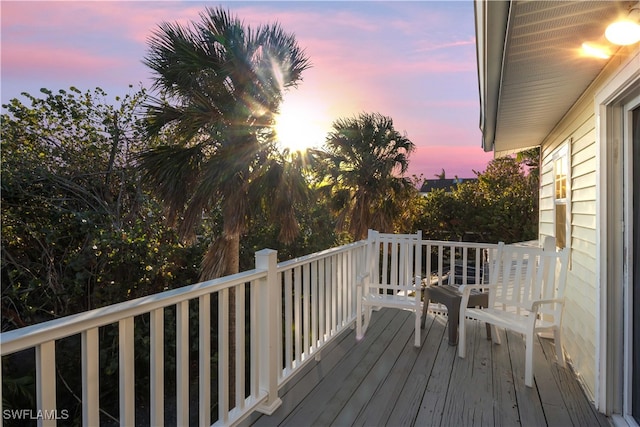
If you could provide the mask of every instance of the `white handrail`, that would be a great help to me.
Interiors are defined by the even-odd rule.
[[[171,306],[181,301],[195,299],[202,295],[218,291],[267,276],[265,270],[252,270],[179,288],[84,312],[6,332],[0,333],[0,356],[5,356],[29,348],[33,348],[37,344],[51,340],[57,340],[74,335],[86,330],[103,326],[117,322],[122,319],[147,313],[159,308]]]

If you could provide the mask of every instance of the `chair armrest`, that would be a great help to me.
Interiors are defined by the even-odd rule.
[[[461,285],[458,289],[462,296],[460,307],[461,318],[463,318],[472,290],[490,291],[494,288],[496,288],[496,285],[468,284],[466,285]]]
[[[359,286],[361,286],[364,281],[365,278],[369,278],[370,274],[370,273],[366,272],[368,273],[362,273],[358,274],[356,281],[356,285]]]
[[[467,285],[462,285],[458,288],[460,293],[464,295],[465,293],[469,295],[472,290],[490,291],[492,288],[496,288],[496,285],[476,284],[465,284]]]
[[[564,304],[564,298],[558,298],[556,299],[551,299],[537,300],[532,303],[530,311],[534,313],[538,311],[540,305],[551,304],[555,303]]]

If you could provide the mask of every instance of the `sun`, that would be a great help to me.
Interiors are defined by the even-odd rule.
[[[299,102],[295,99],[285,99],[281,106],[280,112],[277,117],[275,126],[276,136],[279,145],[282,150],[287,149],[291,152],[300,151],[305,151],[310,148],[318,148],[323,145],[331,123],[319,109],[307,103]]]

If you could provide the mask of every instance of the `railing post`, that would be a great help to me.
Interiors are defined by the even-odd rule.
[[[259,388],[267,393],[266,401],[257,408],[260,412],[270,415],[283,403],[278,396],[278,336],[279,332],[277,326],[277,305],[280,304],[277,279],[277,251],[269,249],[263,249],[255,253],[256,269],[267,269],[267,275],[266,280],[261,280],[258,286],[258,320],[259,330],[254,332],[258,332],[258,350]]]
[[[56,414],[56,374],[55,351],[55,341],[49,341],[36,346],[36,399],[37,409],[43,413]],[[38,427],[57,426],[55,417],[46,416],[37,418],[37,423]]]

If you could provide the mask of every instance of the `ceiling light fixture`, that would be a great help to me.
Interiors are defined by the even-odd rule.
[[[628,16],[618,20],[608,26],[605,32],[605,37],[612,43],[619,45],[630,45],[640,41],[640,7],[634,7],[629,10]]]

